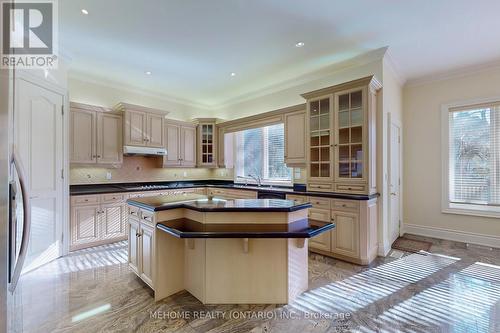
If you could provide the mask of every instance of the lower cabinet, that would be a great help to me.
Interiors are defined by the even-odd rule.
[[[297,198],[297,195],[287,195],[287,199],[304,202],[306,201],[312,203],[312,208],[309,209],[308,216],[312,224],[316,221],[328,222],[330,221],[335,224],[335,228],[328,232],[323,233],[309,240],[309,247],[311,251],[359,264],[368,264],[376,257],[378,248],[377,233],[377,199],[363,200],[332,199],[321,197],[309,197],[303,196],[304,199]]]
[[[126,226],[126,206],[122,195],[118,196],[113,200],[108,198],[108,195],[95,195],[91,196],[73,196],[71,199],[71,214],[70,231],[71,235],[70,246],[70,250],[76,250],[126,239],[127,235]]]
[[[216,188],[209,188],[207,191],[208,195],[211,196],[218,198],[227,199],[256,199],[257,197],[257,193],[256,191],[246,190],[230,189]]]
[[[128,257],[129,267],[146,283],[153,288],[154,286],[154,245],[155,233],[154,222],[143,219],[141,213],[139,213],[139,217],[133,216],[129,217],[129,253]]]

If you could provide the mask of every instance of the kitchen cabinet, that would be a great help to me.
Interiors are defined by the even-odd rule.
[[[286,165],[290,167],[301,167],[306,165],[306,143],[307,139],[306,134],[306,110],[288,113],[284,115],[285,152],[284,157]]]
[[[217,156],[218,161],[217,163],[219,168],[234,168],[234,133],[227,133],[224,127],[217,126],[217,143],[218,141]]]
[[[98,245],[114,242],[126,239],[127,235],[126,225],[127,211],[127,207],[125,203],[125,196],[121,194],[105,194],[101,195],[71,196],[71,214],[70,229],[71,233],[70,250],[75,250]]]
[[[123,160],[122,129],[122,116],[109,109],[78,103],[71,103],[70,116],[70,161],[72,164],[87,165],[97,164],[110,165],[122,164]]]
[[[257,193],[256,191],[244,190],[228,189],[218,188],[209,188],[207,191],[208,195],[214,197],[224,199],[256,199],[257,197]]]
[[[129,146],[140,146],[162,148],[165,146],[165,116],[169,113],[164,111],[126,103],[119,103],[115,108],[115,109],[124,113],[124,145]]]
[[[359,254],[359,213],[336,211],[332,212],[332,219],[336,226],[334,230],[331,234],[332,235],[331,248],[331,252],[350,257],[357,258]]]
[[[372,76],[365,78],[307,93],[302,95],[307,101],[306,131],[308,138],[306,142],[306,152],[308,177],[307,184],[308,189],[312,191],[339,192],[362,194],[371,194],[376,193],[376,117],[377,93],[381,86],[379,82]]]
[[[128,219],[129,229],[128,237],[129,249],[128,262],[131,269],[146,283],[151,287],[154,288],[154,269],[155,251],[154,247],[155,231],[155,224],[154,215],[148,212],[131,207]]]
[[[165,133],[167,154],[163,159],[163,167],[196,167],[196,126],[190,123],[173,121],[169,120],[165,125]]]
[[[213,168],[217,167],[217,140],[216,119],[212,118],[197,118],[198,125],[197,144],[197,167]]]

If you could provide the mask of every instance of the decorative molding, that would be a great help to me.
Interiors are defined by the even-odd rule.
[[[210,110],[209,106],[204,104],[196,103],[192,101],[185,99],[174,97],[166,94],[144,89],[139,87],[116,82],[96,77],[94,77],[78,72],[72,71],[68,73],[68,78],[80,81],[86,83],[98,85],[110,88],[141,95],[166,101],[167,102],[179,104],[185,106],[202,109]]]
[[[73,102],[70,101],[70,108],[82,109],[84,110],[102,112],[113,112],[114,110],[110,108],[99,106],[92,105],[83,103]]]
[[[434,82],[447,80],[457,78],[459,78],[487,71],[494,69],[500,69],[500,59],[495,61],[481,64],[470,66],[463,67],[451,70],[439,72],[421,77],[407,80],[405,86],[410,87],[418,86]]]
[[[495,236],[461,231],[453,230],[443,228],[428,226],[424,226],[404,223],[404,233],[412,234],[421,236],[430,237],[448,240],[461,242],[480,245],[491,247],[500,248],[500,236]]]
[[[379,90],[382,86],[381,82],[376,79],[374,75],[371,75],[366,77],[339,84],[324,88],[323,88],[302,94],[301,95],[303,98],[308,99],[314,98],[340,91],[353,88],[354,87],[368,85],[372,87],[375,91]]]
[[[407,80],[406,77],[401,74],[402,72],[392,56],[392,53],[391,53],[389,48],[388,48],[383,60],[384,64],[384,66],[387,66],[394,76],[402,88],[404,86]]]
[[[137,111],[141,112],[158,114],[164,116],[168,115],[170,112],[168,111],[157,109],[142,106],[128,103],[121,102],[112,108],[115,110],[124,112],[125,111]]]
[[[391,249],[391,244],[385,244],[379,243],[378,248],[377,255],[379,256],[386,257],[390,251]]]
[[[69,78],[81,81],[87,83],[94,84],[155,98],[161,99],[170,102],[206,110],[207,111],[214,111],[257,98],[272,94],[290,88],[327,77],[333,75],[338,72],[372,63],[376,61],[383,61],[385,55],[387,51],[388,47],[382,47],[336,63],[321,68],[314,71],[297,76],[275,84],[272,84],[251,92],[245,93],[217,104],[207,104],[176,97],[130,85],[126,85],[122,82],[115,82],[103,78],[93,77],[81,72],[73,71],[68,74]]]

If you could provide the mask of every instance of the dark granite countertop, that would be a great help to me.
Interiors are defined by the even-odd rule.
[[[127,204],[150,211],[160,211],[181,208],[185,208],[203,212],[292,212],[312,207],[311,203],[298,203],[292,200],[262,199],[236,199],[226,200],[214,198],[210,200],[207,196],[195,194],[184,194],[180,195],[168,195],[128,199]]]
[[[103,184],[81,185],[70,185],[70,195],[83,195],[128,192],[137,192],[180,189],[204,187],[227,188],[232,189],[289,194],[320,197],[333,198],[356,200],[367,200],[378,197],[379,194],[368,195],[339,193],[331,192],[322,192],[306,191],[306,186],[303,184],[295,184],[293,188],[289,187],[274,187],[264,186],[258,187],[254,185],[248,186],[240,184],[235,184],[231,181],[207,180],[200,181],[183,181],[161,182],[131,183]],[[151,188],[141,188],[145,185],[149,185]],[[156,188],[153,186],[162,186],[162,188]]]
[[[336,226],[332,223],[306,219],[300,220],[286,224],[264,224],[260,223],[252,224],[205,224],[184,218],[167,221],[156,224],[156,228],[178,238],[310,238],[332,229]]]

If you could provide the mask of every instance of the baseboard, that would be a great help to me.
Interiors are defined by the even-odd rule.
[[[384,257],[387,256],[391,249],[391,244],[386,244],[386,246],[383,245],[385,244],[379,243],[378,248],[377,255],[380,256]]]
[[[475,233],[459,231],[435,227],[410,224],[404,224],[404,233],[412,234],[416,235],[436,238],[467,243],[481,245],[491,247],[500,248],[500,236],[493,236]]]

